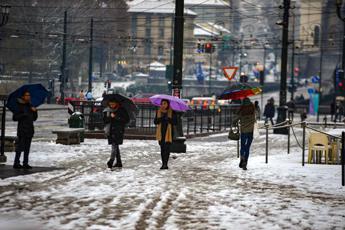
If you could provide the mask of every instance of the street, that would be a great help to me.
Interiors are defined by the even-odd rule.
[[[287,155],[283,145],[285,136],[271,135],[269,164],[264,164],[264,139],[262,134],[253,144],[247,172],[239,169],[235,142],[228,141],[225,133],[207,137],[188,140],[187,154],[173,154],[170,159],[168,171],[159,170],[160,164],[159,147],[155,141],[127,140],[121,147],[124,169],[109,171],[106,167],[106,162],[109,156],[110,148],[105,140],[95,140],[87,139],[83,144],[75,146],[66,146],[44,141],[34,141],[32,148],[31,161],[33,166],[56,166],[66,168],[62,170],[10,178],[0,181],[0,209],[2,214],[0,220],[3,226],[18,226],[18,221],[29,229],[235,229],[343,229],[345,225],[345,197],[340,184],[340,166],[328,165],[309,165],[302,168],[300,164],[300,150],[295,146],[291,154]],[[7,154],[10,162],[15,154]]]

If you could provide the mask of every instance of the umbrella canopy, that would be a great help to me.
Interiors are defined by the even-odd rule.
[[[22,86],[14,91],[9,95],[8,100],[6,106],[10,111],[14,112],[18,112],[18,104],[17,102],[18,98],[21,98],[25,91],[29,91],[31,98],[31,104],[33,107],[37,107],[44,103],[45,99],[49,94],[49,93],[42,84],[28,84]]]
[[[256,95],[262,92],[262,90],[258,87],[253,87],[247,84],[241,83],[238,83],[234,84],[225,90],[223,92],[219,97],[218,95],[218,99],[229,100],[236,100],[241,99],[252,96]]]
[[[156,106],[160,106],[162,100],[167,100],[170,102],[170,106],[172,110],[177,111],[181,111],[183,112],[189,110],[189,107],[186,102],[181,99],[178,98],[173,96],[161,94],[157,95],[155,95],[149,98],[152,104]]]
[[[109,101],[115,101],[117,102],[125,109],[129,116],[131,120],[135,120],[136,116],[138,112],[138,108],[137,107],[131,99],[123,95],[119,94],[106,94],[103,99],[102,101],[102,105],[106,107],[107,106]]]

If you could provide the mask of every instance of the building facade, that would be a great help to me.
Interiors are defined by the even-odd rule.
[[[173,45],[174,15],[175,4],[173,2],[164,0],[138,0],[129,3],[129,12],[131,20],[129,52],[127,53],[130,55],[127,59],[130,66],[134,72],[138,71],[142,72],[148,67],[150,63],[157,61],[165,65],[172,64],[173,52]],[[194,21],[196,15],[193,11],[185,9],[184,42],[184,65],[187,65],[191,60],[193,51],[194,35],[193,37]]]

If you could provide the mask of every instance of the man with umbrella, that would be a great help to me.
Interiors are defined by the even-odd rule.
[[[103,112],[103,116],[105,127],[105,133],[108,138],[108,144],[112,146],[110,158],[107,163],[108,168],[117,167],[121,168],[122,166],[121,156],[120,154],[119,145],[123,144],[125,125],[129,122],[131,118],[135,117],[135,114],[137,109],[134,103],[128,98],[122,95],[118,94],[106,94],[102,102],[103,105],[107,106]],[[117,163],[114,165],[115,158]]]
[[[18,121],[17,132],[17,138],[15,152],[16,152],[14,162],[13,168],[18,169],[22,168],[29,169],[33,168],[28,164],[29,159],[29,155],[32,138],[34,134],[34,127],[33,122],[36,121],[38,116],[36,108],[32,106],[30,102],[31,100],[30,98],[31,96],[29,91],[24,91],[22,97],[17,99],[18,109],[13,115],[13,120]],[[25,152],[24,153],[23,165],[20,164],[20,160],[21,152]]]
[[[36,107],[44,103],[46,98],[49,93],[41,84],[31,84],[29,85],[24,85],[19,88],[13,92],[9,95],[8,100],[6,106],[9,110],[13,112],[13,120],[18,121],[17,132],[17,136],[15,152],[16,152],[14,162],[13,168],[18,169],[22,168],[27,169],[33,168],[29,164],[29,155],[31,143],[32,139],[34,135],[34,121],[36,121],[38,116]],[[20,164],[20,160],[21,152],[25,152],[24,153],[23,165]]]

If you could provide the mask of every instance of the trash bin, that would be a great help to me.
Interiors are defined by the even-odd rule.
[[[72,114],[68,120],[69,127],[72,128],[84,128],[85,119],[83,114],[79,112],[76,112]],[[80,142],[84,142],[84,133],[83,131],[80,135]]]

